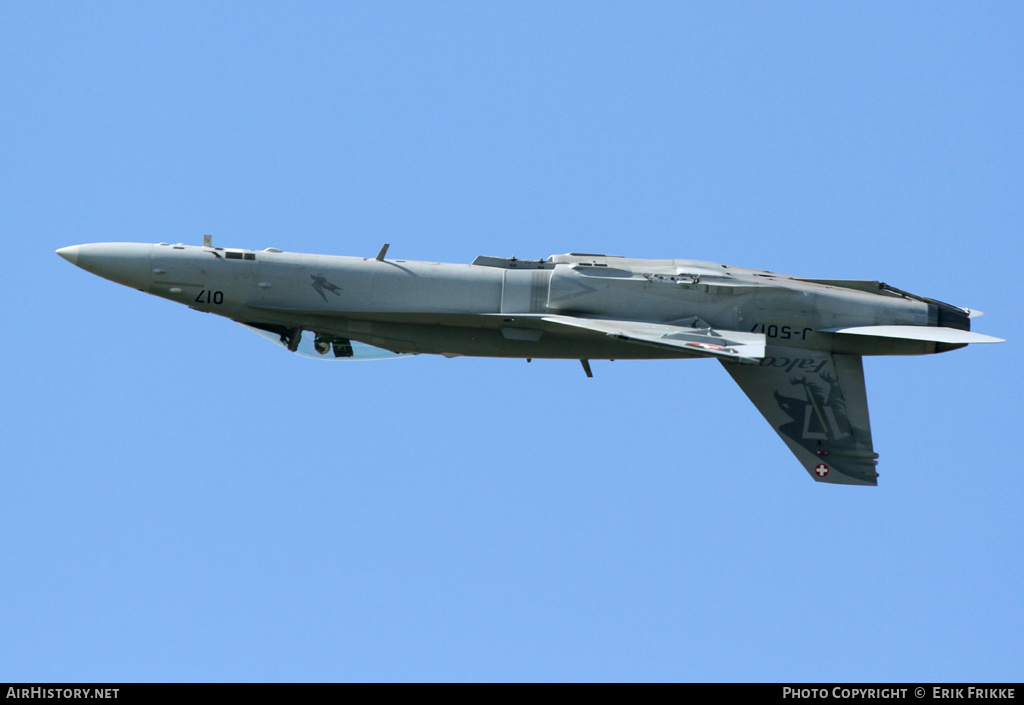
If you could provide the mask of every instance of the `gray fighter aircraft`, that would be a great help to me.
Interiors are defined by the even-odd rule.
[[[244,324],[290,350],[318,358],[347,360],[421,353],[496,357],[579,359],[591,377],[590,359],[717,358],[817,482],[876,486],[877,476],[861,356],[931,354],[1001,339],[970,332],[970,318],[981,314],[910,293],[877,281],[809,279],[700,261],[632,259],[618,256],[573,253],[536,260],[479,256],[471,265],[386,259],[388,244],[372,259],[213,247],[209,235],[202,246],[125,243],[86,244],[58,249],[59,256],[95,275]]]

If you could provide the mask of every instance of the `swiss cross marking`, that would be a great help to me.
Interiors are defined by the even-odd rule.
[[[818,464],[813,471],[820,477],[826,477],[829,471],[829,467],[825,464]]]

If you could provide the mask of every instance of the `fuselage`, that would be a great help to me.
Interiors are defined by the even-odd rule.
[[[352,360],[412,353],[524,358],[577,358],[591,377],[590,360],[716,357],[815,481],[833,484],[876,485],[877,457],[871,436],[862,355],[927,354],[1000,339],[969,331],[972,312],[871,281],[809,279],[700,261],[632,259],[605,255],[566,254],[533,261],[479,256],[471,265],[386,259],[387,244],[374,259],[213,247],[208,237],[202,246],[105,243],[67,247],[57,253],[82,269],[127,286],[238,322],[294,352],[323,360]]]
[[[772,345],[858,355],[933,353],[962,346],[937,342],[836,336],[829,329],[870,326],[949,326],[969,330],[965,311],[870,282],[820,282],[764,271],[690,260],[654,260],[583,254],[556,255],[542,261],[479,257],[472,265],[308,254],[169,244],[102,243],[63,248],[60,255],[90,272],[148,293],[268,331],[306,330],[348,338],[397,352],[505,357],[618,359],[684,357],[685,353],[625,343],[587,330],[572,334],[547,330],[540,320],[544,314],[700,326],[764,334]]]

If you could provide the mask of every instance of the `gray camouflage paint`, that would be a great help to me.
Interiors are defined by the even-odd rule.
[[[648,260],[599,255],[556,255],[542,261],[480,257],[471,265],[160,244],[102,243],[63,248],[57,253],[81,268],[116,282],[247,325],[297,351],[304,331],[312,332],[314,354],[337,359],[354,359],[352,341],[399,353],[535,358],[622,359],[717,357],[815,480],[837,484],[876,484],[876,455],[872,448],[861,356],[932,354],[994,339],[969,332],[968,311],[873,282],[804,279],[771,272],[689,260]],[[928,340],[909,339],[899,326],[910,326]]]

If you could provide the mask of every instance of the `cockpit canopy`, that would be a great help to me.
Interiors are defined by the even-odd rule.
[[[310,330],[297,329],[274,325],[262,324],[241,324],[277,344],[291,351],[308,358],[320,360],[361,360],[384,359],[410,356],[407,354],[397,353],[339,336]]]

